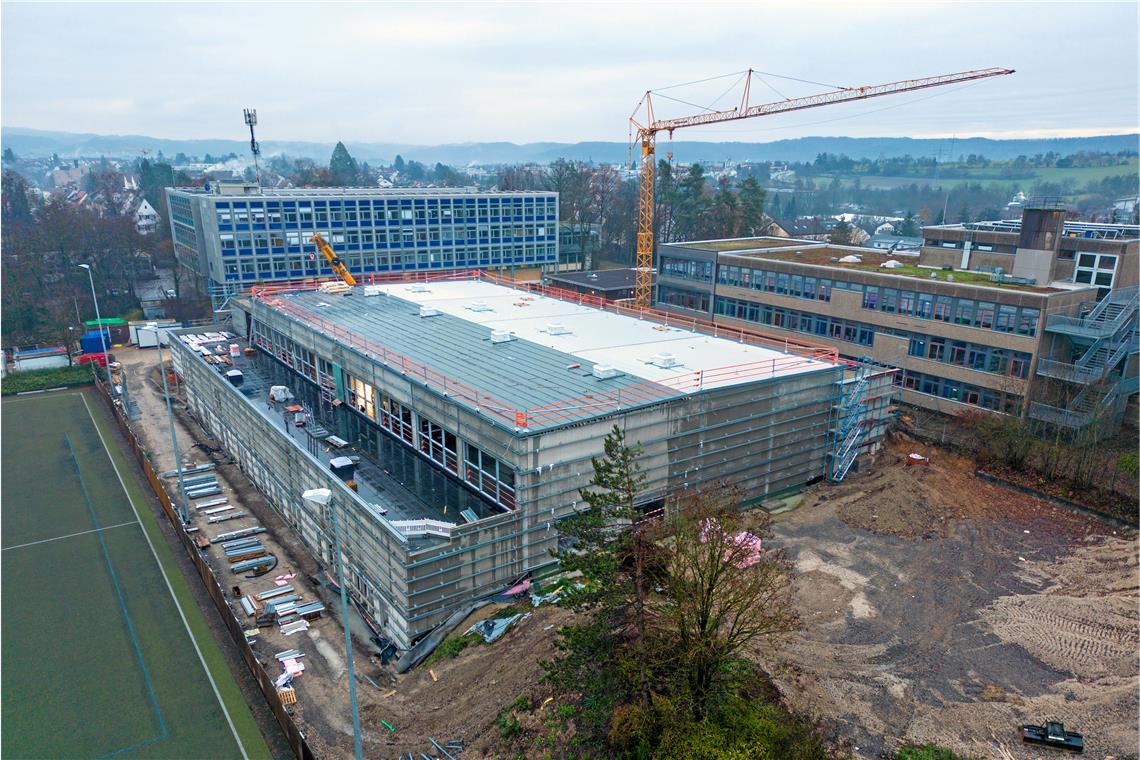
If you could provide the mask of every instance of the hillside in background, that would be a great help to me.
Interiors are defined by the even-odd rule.
[[[1121,152],[1138,150],[1140,133],[1074,138],[997,140],[985,138],[919,139],[900,137],[855,138],[851,137],[808,137],[760,143],[729,142],[662,141],[659,149],[673,151],[678,162],[811,161],[820,153],[845,154],[855,159],[912,156],[938,156],[949,161],[961,155],[978,154],[997,161],[1052,151],[1065,155],[1082,151]],[[616,164],[628,161],[628,148],[624,142],[598,142],[570,143],[543,142],[537,143],[482,142],[431,146],[375,142],[346,142],[348,149],[358,160],[389,163],[398,155],[431,165],[437,162],[452,165],[514,163],[548,163],[558,158]],[[172,157],[181,152],[190,156],[248,154],[247,140],[210,139],[165,139],[136,135],[101,135],[3,127],[0,131],[0,144],[22,157],[50,156],[54,152],[63,157],[138,157],[144,150]],[[335,143],[263,140],[263,155],[284,154],[327,162]]]

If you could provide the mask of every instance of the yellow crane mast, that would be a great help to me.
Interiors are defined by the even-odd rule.
[[[630,117],[630,124],[640,143],[640,181],[635,288],[636,303],[641,306],[650,306],[652,295],[651,273],[654,257],[655,172],[655,140],[658,132],[665,131],[671,138],[674,131],[685,127],[700,126],[776,114],[948,85],[1015,73],[1011,69],[990,68],[901,81],[875,86],[844,88],[809,96],[756,105],[749,105],[750,82],[754,72],[751,68],[746,73],[743,95],[739,105],[729,110],[712,110],[691,116],[658,120],[654,117],[652,91],[647,91]],[[637,117],[644,107],[645,114],[639,122]]]
[[[354,287],[357,283],[355,279],[331,247],[318,232],[310,238],[310,242],[314,243],[318,249],[328,261],[332,269],[345,283]]]

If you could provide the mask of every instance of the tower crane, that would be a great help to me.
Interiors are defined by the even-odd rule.
[[[314,243],[318,249],[328,261],[334,272],[348,285],[355,286],[357,282],[348,269],[339,258],[331,247],[318,232],[310,238],[310,242]]]
[[[1012,69],[990,68],[901,81],[880,85],[837,89],[814,95],[755,105],[749,104],[750,86],[754,71],[750,68],[746,73],[743,95],[739,105],[729,110],[709,110],[704,113],[668,119],[655,119],[652,92],[647,91],[630,117],[630,124],[640,143],[640,183],[636,264],[635,296],[638,306],[650,306],[652,285],[651,272],[654,255],[655,171],[655,146],[657,133],[665,131],[671,139],[674,130],[776,114],[954,84],[1015,73]],[[644,108],[644,116],[637,120]]]

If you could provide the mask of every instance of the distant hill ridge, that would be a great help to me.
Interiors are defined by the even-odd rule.
[[[949,139],[921,139],[901,137],[806,137],[762,143],[672,141],[667,144],[678,162],[810,161],[820,153],[845,154],[853,158],[889,158],[907,155],[952,157],[974,153],[1000,160],[1052,151],[1065,155],[1081,151],[1136,152],[1140,146],[1140,133],[1070,138],[1000,140],[976,137]],[[429,164],[440,162],[451,165],[510,163],[548,163],[559,158],[617,164],[629,160],[626,143],[596,141],[573,143],[544,142],[520,144],[505,142],[482,142],[436,145],[419,145],[377,142],[346,142],[346,146],[357,160],[388,163],[397,155]],[[248,143],[240,139],[166,139],[135,135],[101,135],[5,127],[0,128],[0,144],[22,157],[42,157],[57,153],[63,157],[138,157],[144,149],[153,155],[160,151],[170,158],[180,152],[190,155],[248,154]],[[263,155],[284,154],[327,162],[336,142],[276,141],[262,141]]]

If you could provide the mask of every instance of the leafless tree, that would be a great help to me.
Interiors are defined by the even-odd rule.
[[[789,565],[783,553],[762,544],[769,534],[769,520],[765,513],[741,513],[736,510],[739,493],[729,489],[688,496],[664,525],[662,585],[664,591],[652,602],[652,617],[660,652],[670,658],[678,692],[685,694],[694,720],[701,720],[722,687],[730,687],[732,662],[748,657],[754,648],[796,628],[798,620],[792,604]]]

